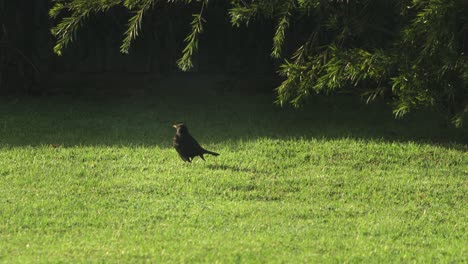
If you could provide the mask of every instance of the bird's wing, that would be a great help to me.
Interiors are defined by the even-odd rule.
[[[195,139],[190,135],[185,135],[183,138],[183,143],[180,144],[183,145],[184,145],[184,149],[185,149],[193,155],[198,155],[203,149]]]

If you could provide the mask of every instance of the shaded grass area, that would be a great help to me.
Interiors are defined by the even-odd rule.
[[[303,109],[281,108],[272,104],[274,97],[262,95],[217,95],[208,93],[198,94],[184,90],[179,93],[158,94],[145,98],[140,97],[120,98],[55,97],[36,99],[18,99],[2,100],[0,107],[2,117],[0,121],[1,146],[37,146],[46,144],[81,145],[136,145],[170,147],[173,133],[172,123],[185,122],[196,136],[206,142],[216,143],[263,138],[277,138],[336,139],[347,138],[405,142],[410,141],[426,144],[462,147],[468,143],[468,129],[444,128],[443,121],[434,114],[428,113],[409,114],[407,118],[399,120],[394,119],[388,106],[381,104],[366,105],[346,96],[336,97],[314,97]]]
[[[174,93],[143,98],[123,98],[101,99],[59,97],[35,99],[3,100],[0,107],[0,261],[5,262],[233,262],[462,262],[466,261],[467,221],[466,199],[468,170],[467,131],[442,128],[439,121],[423,114],[395,121],[384,105],[364,106],[345,97],[313,99],[307,107],[299,110],[274,108],[270,96],[254,95],[246,96],[191,93],[183,98]],[[222,154],[218,157],[207,157],[206,163],[196,159],[193,164],[183,164],[171,146],[174,122],[186,122],[194,136],[206,147]]]

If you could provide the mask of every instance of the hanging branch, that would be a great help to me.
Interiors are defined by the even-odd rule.
[[[51,33],[57,38],[56,43],[53,49],[56,54],[60,56],[64,48],[65,48],[77,38],[77,33],[89,16],[101,12],[105,12],[117,5],[121,4],[125,0],[108,0],[104,2],[92,0],[84,0],[80,1],[77,1],[65,3],[57,2],[55,4],[49,12],[49,16],[52,18],[57,18],[64,10],[72,12],[71,16],[63,18],[59,24],[51,29]]]
[[[201,9],[199,14],[193,14],[193,19],[191,23],[192,29],[191,33],[185,38],[185,42],[187,43],[186,47],[182,50],[183,55],[177,62],[179,68],[183,71],[187,71],[193,68],[192,56],[198,49],[198,40],[201,33],[203,33],[203,25],[206,21],[202,16],[205,5],[208,1],[203,1]]]
[[[291,10],[296,7],[295,6],[294,1],[288,1],[283,9],[284,10],[281,14],[280,18],[278,19],[278,23],[277,25],[275,34],[273,38],[273,48],[271,54],[272,57],[277,59],[281,57],[281,52],[282,50],[285,37],[285,31],[289,28],[290,24]]]
[[[128,54],[132,41],[136,39],[138,36],[141,29],[142,24],[142,20],[145,12],[153,7],[155,0],[145,0],[147,1],[143,1],[143,3],[139,5],[139,9],[136,11],[134,16],[133,16],[129,19],[128,28],[125,33],[125,37],[122,44],[120,48],[120,51],[125,54]],[[128,5],[127,8],[132,9],[133,7],[134,6]]]

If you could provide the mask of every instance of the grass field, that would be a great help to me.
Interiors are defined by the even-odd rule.
[[[174,93],[147,97],[111,98],[58,97],[0,100],[0,261],[4,263],[135,262],[318,263],[352,262],[379,263],[385,262],[452,263],[467,263],[468,130],[443,129],[438,121],[425,114],[411,115],[404,119],[395,121],[385,105],[363,105],[346,98],[315,98],[302,110],[275,108],[270,95],[196,94],[181,98]],[[186,122],[193,136],[208,149],[221,153],[219,157],[207,156],[206,163],[197,158],[193,164],[184,164],[172,148],[173,122]]]

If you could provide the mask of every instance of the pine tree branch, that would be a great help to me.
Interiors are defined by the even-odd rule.
[[[203,17],[203,11],[208,1],[206,0],[202,2],[202,5],[199,14],[193,14],[193,19],[191,23],[192,29],[191,33],[185,38],[186,45],[182,52],[183,54],[181,58],[177,62],[179,68],[183,71],[187,71],[193,68],[193,64],[192,59],[193,55],[197,52],[198,48],[198,41],[199,37],[203,32],[203,23],[207,22]]]
[[[275,34],[273,38],[273,46],[272,50],[271,55],[274,58],[280,58],[281,56],[281,52],[282,50],[285,37],[285,31],[289,28],[292,9],[296,7],[294,1],[291,0],[287,2],[281,10],[283,10],[278,21]]]
[[[124,35],[125,37],[121,46],[120,51],[125,54],[128,54],[131,44],[138,36],[141,29],[143,17],[145,12],[152,8],[157,0],[146,0],[138,3],[139,9],[135,11],[135,15],[129,19],[128,28]],[[127,1],[126,5],[130,9],[134,8],[134,5],[133,5]]]
[[[82,27],[84,23],[89,17],[91,15],[101,12],[105,12],[117,5],[122,4],[123,0],[105,0],[101,1],[89,0],[81,0],[79,1],[73,1],[64,3],[60,2],[56,3],[49,13],[52,18],[56,18],[65,10],[71,12],[71,15],[63,18],[59,24],[51,29],[51,32],[57,39],[56,43],[53,49],[56,54],[60,56],[65,48],[76,39],[77,31]]]

